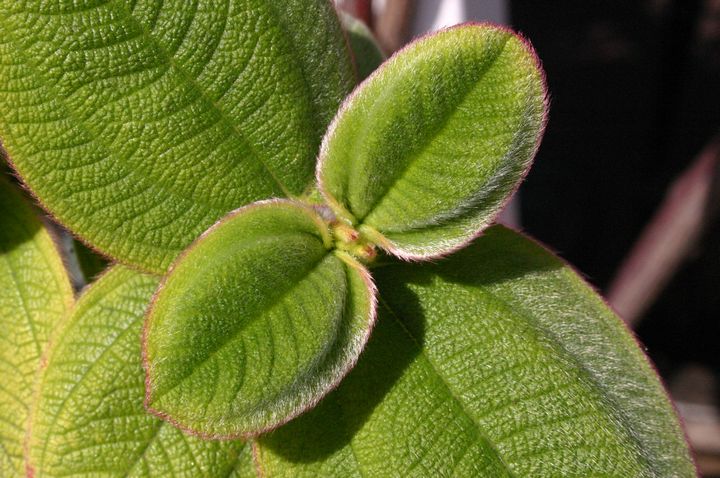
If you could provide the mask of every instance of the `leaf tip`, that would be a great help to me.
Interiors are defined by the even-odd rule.
[[[468,28],[477,28],[492,29],[501,32],[518,41],[522,46],[535,68],[539,81],[542,94],[542,107],[541,120],[534,147],[529,157],[530,159],[526,168],[520,181],[521,182],[527,174],[542,141],[546,128],[549,115],[550,97],[547,76],[540,57],[531,41],[521,32],[514,30],[506,25],[485,21],[480,22],[474,21],[469,21],[438,30],[441,32],[455,29]]]

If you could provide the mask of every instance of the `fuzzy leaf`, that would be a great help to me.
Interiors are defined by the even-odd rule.
[[[51,334],[73,302],[73,292],[60,255],[51,237],[32,208],[15,186],[0,176],[0,458],[0,476],[22,476],[25,471],[23,460],[23,444],[35,381],[41,357]]]
[[[546,104],[543,75],[533,49],[523,39],[504,29],[486,25],[464,24],[423,38],[406,47],[385,63],[349,97],[331,125],[322,145],[318,174],[321,189],[337,214],[357,226],[370,239],[400,257],[420,259],[444,254],[462,245],[492,221],[527,170],[536,150],[544,123]]]
[[[259,467],[272,477],[379,476],[588,477],[693,477],[694,469],[676,417],[650,365],[622,323],[572,270],[534,243],[509,230],[497,226],[466,249],[437,265],[395,264],[373,270],[382,298],[377,326],[357,367],[317,408],[259,441]]]
[[[0,136],[13,164],[46,208],[72,231],[108,255],[146,270],[162,272],[191,241],[227,212],[255,200],[284,195],[300,195],[311,182],[320,140],[333,114],[355,81],[343,34],[332,5],[326,0],[230,0],[226,2],[169,0],[161,2],[119,0],[83,2],[67,0],[53,2],[0,0]]]
[[[187,436],[172,426],[147,413],[143,407],[144,389],[144,376],[141,362],[140,337],[145,309],[157,285],[157,279],[118,266],[106,273],[82,295],[73,313],[53,341],[47,367],[42,374],[38,398],[34,406],[30,440],[30,469],[38,476],[124,476],[226,477],[234,469],[239,476],[246,476],[253,471],[249,447],[239,442],[210,442]]]
[[[347,34],[349,45],[353,54],[358,74],[359,80],[363,80],[369,76],[385,60],[385,56],[370,29],[360,20],[345,12],[341,12],[341,20]]]
[[[253,434],[277,426],[312,406],[340,380],[355,362],[367,339],[374,320],[374,287],[365,268],[342,252],[331,252],[329,232],[323,220],[310,207],[283,200],[256,203],[236,211],[208,231],[179,258],[157,293],[147,318],[145,346],[149,409],[182,427],[212,438]]]

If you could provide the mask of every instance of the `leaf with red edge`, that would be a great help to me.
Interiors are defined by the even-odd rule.
[[[320,189],[337,215],[358,229],[366,238],[398,256],[410,259],[423,259],[443,255],[465,244],[492,221],[526,173],[537,148],[544,127],[547,105],[543,73],[533,49],[525,40],[505,28],[482,24],[463,24],[419,39],[396,54],[375,71],[345,102],[325,136],[318,166]]]
[[[49,339],[73,303],[73,293],[68,275],[59,252],[51,236],[35,210],[12,183],[4,178],[0,171],[0,430],[0,476],[20,476],[24,473],[23,454],[23,444],[39,365]]]
[[[146,360],[148,404],[150,410],[183,428],[207,437],[226,437],[253,435],[275,427],[313,406],[338,383],[354,364],[368,339],[375,318],[375,291],[368,270],[346,253],[334,249],[327,224],[311,207],[286,200],[275,200],[251,204],[229,215],[206,233],[178,259],[158,290],[147,317],[144,351]]]

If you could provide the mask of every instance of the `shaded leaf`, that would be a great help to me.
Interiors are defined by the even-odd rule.
[[[108,267],[108,261],[103,257],[99,255],[78,240],[73,240],[72,244],[78,264],[86,283],[90,283]]]
[[[348,98],[330,127],[323,143],[318,171],[321,189],[337,214],[357,226],[370,239],[396,255],[417,259],[442,255],[462,245],[491,222],[527,170],[537,148],[544,123],[546,105],[543,75],[534,52],[528,43],[508,30],[488,25],[465,24],[427,36],[407,46],[384,64]]]
[[[436,265],[393,264],[374,270],[381,296],[378,323],[362,359],[337,390],[312,411],[259,441],[259,465],[270,476],[522,476],[687,477],[696,476],[678,421],[652,369],[624,325],[574,272],[536,244],[505,228],[495,227],[465,250]]]
[[[340,12],[340,17],[348,37],[349,45],[352,51],[358,73],[358,79],[361,81],[368,77],[372,72],[378,68],[385,59],[385,56],[370,29],[360,20],[345,12]]]
[[[162,273],[181,250],[225,213],[255,200],[284,195],[300,195],[311,182],[320,139],[336,109],[354,82],[351,63],[337,16],[328,0],[274,2],[269,0],[125,2],[119,0],[87,3],[68,0],[55,2],[1,0],[0,5],[0,135],[12,163],[46,208],[71,230],[104,253],[146,270]]]
[[[60,255],[51,237],[34,210],[13,184],[0,175],[0,432],[0,476],[19,476],[24,474],[23,451],[22,443],[25,435],[35,380],[41,357],[51,334],[72,304],[73,292]]]
[[[162,284],[148,313],[145,337],[145,347],[149,409],[182,427],[212,438],[253,434],[277,426],[312,406],[340,380],[354,364],[368,337],[374,320],[374,287],[367,271],[344,252],[330,252],[331,240],[327,226],[312,208],[291,201],[277,200],[256,203],[236,211],[212,228],[182,255]]]
[[[54,338],[48,364],[41,377],[40,392],[34,407],[30,439],[30,467],[37,476],[189,476],[225,477],[235,468],[239,477],[252,472],[249,447],[239,442],[210,442],[187,436],[172,426],[147,413],[143,408],[144,378],[141,361],[140,340],[144,311],[157,285],[158,279],[117,266],[107,272],[83,294],[70,318]]]

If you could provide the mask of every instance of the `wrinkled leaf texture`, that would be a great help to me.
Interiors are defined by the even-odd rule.
[[[354,81],[337,21],[328,2],[271,1],[42,3],[2,0],[0,10],[0,136],[14,166],[47,209],[100,251],[141,268],[161,272],[205,228],[234,207],[271,196],[298,196],[307,191],[318,142],[337,105]],[[439,264],[389,264],[374,270],[382,294],[379,325],[356,369],[318,407],[254,443],[258,468],[271,476],[455,475],[500,476],[695,476],[677,419],[647,361],[622,324],[572,271],[532,242],[498,226],[468,248]],[[462,245],[488,224],[524,174],[537,146],[546,107],[542,75],[533,52],[523,40],[500,28],[466,24],[417,41],[392,59],[364,83],[346,103],[325,139],[318,176],[332,208],[390,251],[404,258],[436,257]],[[158,279],[116,266],[85,293],[54,339],[41,372],[28,438],[29,466],[39,477],[72,474],[218,476],[253,474],[249,446],[236,441],[210,442],[190,437],[142,410],[144,387],[140,350],[141,319]],[[2,358],[17,373],[7,380],[6,403],[20,412],[2,425],[2,441],[16,419],[22,428],[30,395],[9,396],[32,381],[44,342],[71,299],[62,267],[44,229],[32,227],[2,237],[6,278],[21,269],[28,273],[0,296],[18,319],[3,330],[2,340],[20,340],[25,351]],[[299,256],[333,263],[323,287],[300,282],[309,297],[365,281],[342,255],[327,254],[323,232],[306,234]],[[265,272],[263,290],[290,284],[299,263],[279,254]],[[236,263],[219,255],[206,263],[205,273],[219,277]],[[13,435],[7,466],[18,466],[18,435]],[[198,360],[209,347],[188,348],[179,360]],[[52,299],[38,296],[38,284],[59,289]],[[285,419],[315,402],[317,394],[285,415]],[[201,434],[233,434],[236,429],[201,430]],[[37,320],[43,335],[27,336]],[[221,329],[207,339],[217,345]],[[371,301],[357,293],[361,307]],[[26,298],[31,307],[11,303]],[[34,311],[53,312],[33,318]]]
[[[497,225],[466,249],[437,264],[393,264],[373,270],[380,293],[378,325],[357,367],[316,409],[258,440],[259,468],[272,477],[363,476],[602,477],[692,477],[696,475],[678,420],[653,370],[624,325],[571,269],[527,238]]]
[[[197,477],[254,476],[250,446],[240,442],[212,442],[188,436],[169,424],[147,413],[143,406],[144,392],[144,376],[141,361],[140,339],[145,309],[159,280],[117,265],[108,271],[95,283],[85,290],[69,318],[53,338],[46,366],[42,372],[38,395],[34,405],[28,446],[29,458],[28,469],[38,477],[68,476]]]
[[[419,266],[395,263],[375,269],[383,296],[378,327],[354,371],[316,408],[254,442],[256,464],[252,467],[249,446],[235,442],[204,442],[190,437],[142,412],[143,374],[138,358],[138,338],[144,308],[157,280],[123,268],[112,269],[82,297],[74,314],[53,346],[33,426],[32,456],[50,476],[63,473],[144,476],[154,473],[213,476],[347,476],[639,476],[652,477],[695,475],[676,417],[648,363],[622,324],[576,274],[540,247],[516,233],[497,226],[468,248],[443,263]],[[53,444],[44,453],[43,435]]]
[[[34,210],[13,183],[0,176],[0,476],[18,476],[24,474],[23,453],[23,443],[39,364],[49,338],[73,303],[73,292],[60,255],[49,233]]]
[[[17,171],[49,212],[90,245],[123,262],[154,272],[163,272],[184,247],[226,213],[248,203],[270,197],[302,195],[311,182],[320,139],[340,103],[355,83],[351,60],[336,14],[329,0],[256,0],[144,1],[99,0],[50,2],[1,0],[0,13],[0,139]]]

